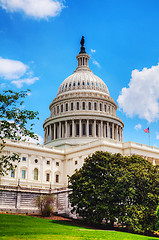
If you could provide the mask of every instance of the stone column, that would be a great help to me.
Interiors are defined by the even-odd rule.
[[[114,141],[114,123],[112,123],[112,138]]]
[[[87,130],[86,128],[87,133],[87,137],[89,137],[89,120],[87,118]]]
[[[72,137],[75,137],[75,132],[74,129],[75,131],[74,126],[74,120],[72,120]]]
[[[48,143],[49,131],[49,126],[47,126],[47,141]]]
[[[107,122],[107,138],[110,138],[110,129],[109,122]]]
[[[106,138],[106,129],[105,122],[103,122],[103,137]]]
[[[101,129],[100,133],[101,131],[100,136],[102,139],[103,137],[103,121],[101,121],[100,131]]]
[[[96,120],[94,120],[93,131],[93,136],[96,137]]]
[[[44,130],[44,143],[46,143],[46,127]]]
[[[52,125],[50,123],[50,129],[49,130],[50,132],[49,137],[49,141],[53,140],[52,139]]]
[[[81,118],[79,121],[79,137],[83,136],[82,135],[82,127]]]
[[[119,125],[119,141],[121,141],[121,127]]]
[[[116,125],[116,139],[118,142],[118,125]]]
[[[69,137],[68,136],[68,132],[67,129],[68,131],[67,121],[66,119],[65,124],[65,138]]]
[[[59,136],[58,136],[60,140],[61,136],[61,120],[59,123]]]
[[[155,158],[153,158],[153,164],[155,167],[156,163]]]
[[[121,140],[123,143],[123,128],[121,128]]]
[[[54,141],[56,138],[56,123],[54,123]]]

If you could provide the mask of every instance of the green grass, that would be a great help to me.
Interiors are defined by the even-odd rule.
[[[46,240],[89,240],[93,239],[104,240],[102,239],[109,240],[154,240],[159,238],[142,236],[134,234],[125,233],[116,231],[111,231],[97,230],[89,229],[82,227],[73,226],[70,222],[62,221],[56,221],[27,216],[7,215],[0,214],[0,239],[7,240],[31,239]]]

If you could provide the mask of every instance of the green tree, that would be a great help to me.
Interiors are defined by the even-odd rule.
[[[128,230],[145,233],[153,230],[155,225],[155,210],[158,203],[159,184],[158,171],[158,167],[153,166],[151,163],[144,159],[135,155],[131,156],[125,157],[120,154],[111,154],[107,152],[97,152],[86,159],[85,163],[81,169],[76,171],[69,179],[69,187],[72,191],[69,196],[73,213],[74,211],[90,223],[99,224],[103,223],[112,228],[115,222],[120,226],[124,227],[125,225]]]
[[[16,152],[11,155],[4,155],[2,154],[2,150],[4,149],[6,142],[5,143],[5,138],[14,139],[20,140],[23,136],[23,140],[25,140],[25,137],[29,137],[37,139],[37,137],[34,133],[32,128],[34,124],[32,123],[28,124],[28,120],[32,120],[37,119],[38,112],[27,110],[23,108],[24,100],[25,97],[28,96],[28,92],[29,90],[26,91],[16,92],[9,90],[1,92],[0,95],[0,175],[6,175],[9,170],[13,170],[16,166],[16,165],[20,160],[19,156]]]

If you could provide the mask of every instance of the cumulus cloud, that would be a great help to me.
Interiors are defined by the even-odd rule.
[[[46,19],[49,17],[54,17],[58,15],[62,10],[64,7],[64,6],[61,1],[57,0],[0,0],[0,6],[4,9],[9,12],[22,12],[26,15],[30,17],[33,17],[39,19]]]
[[[0,58],[0,77],[1,79],[10,81],[10,83],[16,85],[17,88],[19,88],[23,87],[24,84],[29,85],[36,83],[34,82],[40,79],[37,77],[33,77],[33,73],[30,69],[29,66],[19,61],[15,60],[5,59],[1,57]],[[2,82],[1,87],[1,88],[6,84]]]
[[[140,124],[138,124],[133,127],[135,128],[133,129],[138,130],[142,128],[142,125]]]
[[[122,90],[120,95],[119,96],[117,101],[119,105],[119,108],[123,110],[124,113],[128,116],[132,117],[136,115],[141,119],[145,119],[149,122],[153,122],[154,121],[159,120],[159,65],[155,66],[150,67],[152,68],[144,68],[140,71],[136,69],[132,71],[130,82],[127,88],[125,86]]]

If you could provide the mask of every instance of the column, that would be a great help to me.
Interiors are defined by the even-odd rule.
[[[74,127],[74,120],[72,120],[72,137],[76,136],[75,135],[75,131],[73,130],[75,130]]]
[[[68,131],[67,124],[67,119],[65,122],[65,138],[69,137],[68,136],[68,132],[67,129]]]
[[[123,128],[121,128],[121,140],[123,143]]]
[[[118,142],[118,125],[116,125],[116,139]]]
[[[63,139],[65,135],[64,134],[64,122],[62,125],[62,137]]]
[[[50,127],[49,131],[50,131],[49,137],[49,141],[53,140],[52,139],[52,125],[50,124],[49,128]]]
[[[54,141],[56,138],[56,123],[54,123]]]
[[[101,130],[100,128],[101,132],[100,137],[103,138],[103,121],[101,121],[101,128],[100,126]]]
[[[121,141],[121,127],[119,125],[119,141]]]
[[[114,141],[114,123],[112,123],[112,138]]]
[[[96,120],[94,120],[93,131],[93,136],[96,137]]]
[[[44,130],[44,143],[46,143],[46,127]]]
[[[109,122],[107,122],[107,137],[110,138],[110,131]]]
[[[59,140],[61,137],[61,120],[59,123]]]
[[[89,137],[89,120],[87,118],[87,130],[86,128],[87,133],[87,137]]]
[[[47,141],[48,143],[49,131],[49,127],[47,126],[46,130],[47,128]]]
[[[81,137],[82,133],[82,129],[81,118],[79,121],[79,137]]]

